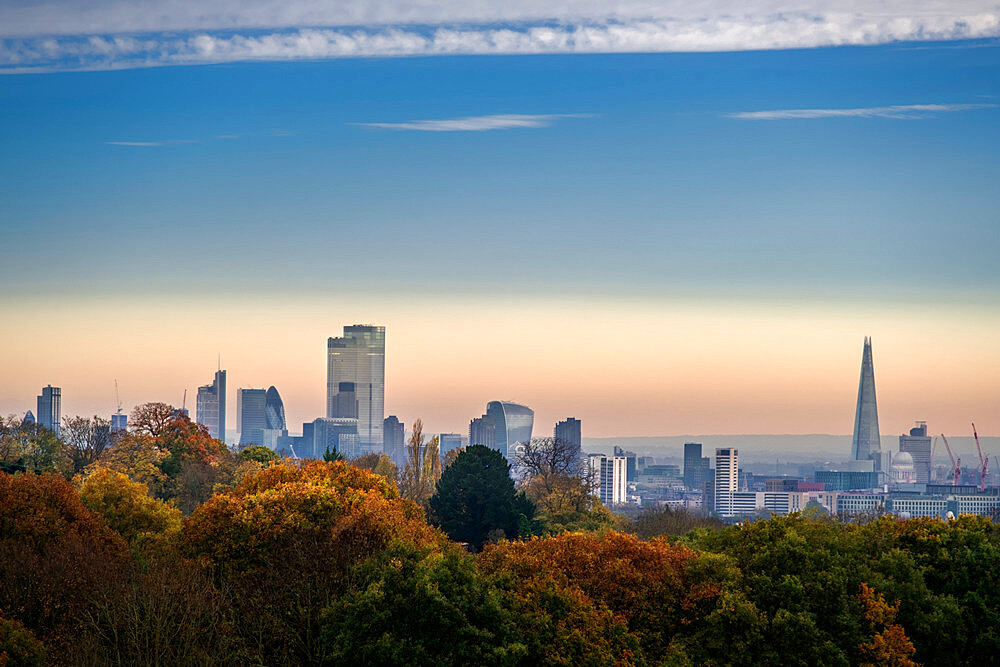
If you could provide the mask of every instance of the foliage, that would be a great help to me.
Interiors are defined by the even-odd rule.
[[[130,430],[136,433],[155,437],[159,436],[168,423],[173,419],[177,411],[174,407],[161,402],[151,402],[138,405],[132,410],[127,422]]]
[[[41,667],[46,664],[46,652],[43,644],[35,638],[33,634],[18,621],[6,619],[0,616],[0,667]]]
[[[110,421],[96,416],[90,419],[80,416],[63,418],[62,437],[66,444],[66,453],[70,460],[74,474],[82,472],[85,468],[98,460],[104,451],[112,446],[115,436],[110,429]]]
[[[69,476],[73,473],[66,453],[65,445],[54,432],[36,423],[25,423],[21,418],[11,415],[6,418],[0,418],[0,471],[13,472],[55,472]]]
[[[877,593],[866,584],[862,582],[859,597],[864,607],[864,617],[870,626],[869,631],[874,633],[870,642],[863,644],[860,648],[864,660],[863,667],[873,667],[877,665],[887,667],[915,667],[918,665],[912,659],[915,649],[912,643],[906,636],[902,627],[894,623],[898,610],[898,603],[893,605],[888,604],[881,593]]]
[[[100,468],[104,468],[125,474],[130,480],[144,485],[155,495],[162,494],[168,478],[161,468],[161,464],[168,454],[165,450],[160,448],[156,438],[146,435],[134,433],[128,433],[121,436],[112,448],[105,451],[97,462],[93,463],[84,471],[86,475]]]
[[[422,429],[422,421],[418,419],[413,426],[412,432],[406,447],[406,461],[404,469],[399,479],[400,492],[404,497],[419,503],[425,505],[434,493],[437,482],[441,475],[441,462],[439,452],[439,440],[437,436],[433,437],[430,441],[425,441]]]
[[[161,536],[169,537],[177,534],[180,529],[180,511],[175,507],[166,504],[160,500],[149,497],[147,487],[143,484],[131,481],[125,474],[107,469],[99,469],[83,480],[80,489],[80,498],[84,505],[105,519],[108,525],[130,544],[138,545]]]
[[[351,464],[362,469],[369,470],[390,480],[395,480],[397,472],[397,468],[388,455],[384,453],[370,453],[357,458],[351,461]]]
[[[432,665],[511,664],[526,654],[526,646],[519,644],[507,597],[481,577],[472,558],[453,548],[444,551],[399,544],[357,567],[355,588],[330,606],[324,614],[324,636],[330,652],[328,657],[333,664],[389,664]]]
[[[451,539],[469,544],[472,549],[479,550],[493,531],[502,531],[498,536],[513,539],[519,534],[522,517],[530,521],[534,513],[534,506],[522,494],[517,492],[509,475],[509,464],[497,450],[481,445],[474,445],[467,448],[442,475],[435,494],[430,500],[430,506],[439,525]]]
[[[238,454],[238,458],[244,461],[256,461],[262,465],[266,465],[270,463],[281,459],[281,457],[268,447],[261,445],[252,445],[241,450]]]
[[[675,536],[682,535],[697,528],[722,528],[725,524],[720,520],[681,509],[672,509],[666,505],[661,508],[649,508],[642,511],[636,521],[636,532],[639,537],[645,539],[660,536]]]
[[[323,460],[327,462],[339,461],[343,461],[344,459],[343,455],[335,448],[332,451],[328,446],[323,455]]]

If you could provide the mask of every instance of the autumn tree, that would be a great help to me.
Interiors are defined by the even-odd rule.
[[[403,496],[416,502],[423,504],[434,494],[435,486],[441,475],[441,462],[439,452],[439,439],[435,435],[430,441],[426,441],[422,431],[422,421],[418,419],[414,424],[412,432],[405,449],[407,459],[399,481],[400,490]]]
[[[873,634],[870,640],[859,647],[864,660],[861,667],[918,667],[914,660],[915,648],[902,627],[895,623],[899,603],[891,604],[886,602],[883,594],[876,592],[862,581],[858,597],[864,608],[864,618]]]
[[[109,420],[95,416],[89,419],[84,417],[64,417],[61,435],[66,444],[67,455],[72,463],[74,474],[82,472],[87,466],[97,461],[105,450],[113,444],[115,437],[112,433]]]
[[[159,436],[168,423],[173,419],[177,411],[173,406],[160,402],[151,402],[138,405],[132,410],[128,420],[128,426],[131,431],[155,437]]]
[[[149,496],[147,487],[141,483],[132,481],[123,473],[102,467],[84,479],[80,488],[80,499],[87,508],[104,518],[108,525],[130,544],[135,545],[162,537],[169,537],[178,533],[180,529],[180,512],[177,508]]]
[[[396,466],[388,455],[384,453],[371,453],[361,456],[351,461],[352,465],[366,470],[370,470],[375,473],[383,476],[390,480],[395,480],[397,475],[397,470]]]
[[[514,539],[519,535],[523,523],[530,523],[534,513],[534,506],[523,494],[517,492],[509,473],[510,467],[504,457],[495,449],[481,445],[474,445],[466,448],[442,474],[435,494],[430,500],[430,507],[438,524],[453,540],[466,543],[474,550],[479,550],[489,537]]]
[[[65,451],[65,445],[54,432],[36,423],[28,423],[13,415],[0,419],[0,471],[13,472],[21,471],[44,472],[58,472],[64,474],[72,474],[70,463]]]
[[[104,452],[98,461],[92,464],[85,470],[85,474],[89,474],[100,468],[104,468],[125,474],[132,481],[145,485],[152,495],[161,496],[168,476],[162,471],[162,464],[169,454],[166,449],[160,447],[158,439],[143,433],[127,433],[119,436],[114,446]]]
[[[42,667],[47,664],[44,645],[34,637],[31,631],[15,620],[6,619],[0,616],[0,667]]]

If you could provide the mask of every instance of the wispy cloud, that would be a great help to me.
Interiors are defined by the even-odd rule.
[[[584,0],[508,0],[502,3],[471,3],[464,0],[343,0],[333,3],[246,0],[236,5],[229,0],[176,0],[155,13],[136,0],[52,0],[27,7],[0,3],[0,73],[108,69],[245,61],[486,54],[670,52],[729,51],[978,39],[1000,37],[1000,3],[996,0],[794,0],[675,0],[671,2]]]
[[[929,104],[901,105],[839,109],[795,109],[740,112],[725,114],[730,118],[750,120],[816,119],[821,118],[840,118],[844,117],[908,119],[923,118],[937,114],[998,107],[997,104]]]
[[[591,114],[552,114],[540,115],[518,114],[495,114],[493,115],[474,116],[451,119],[427,120],[418,120],[402,122],[379,122],[353,123],[358,126],[381,129],[435,132],[474,131],[504,130],[519,128],[538,128],[551,126],[557,119],[570,118],[591,117]]]
[[[163,146],[163,142],[139,141],[107,141],[106,143],[110,145],[120,146],[143,147]]]

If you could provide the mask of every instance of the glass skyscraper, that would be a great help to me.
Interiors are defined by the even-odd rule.
[[[211,436],[224,441],[226,424],[226,371],[221,369],[216,372],[213,384],[198,387],[196,406],[196,421],[208,428]]]
[[[385,391],[385,327],[368,325],[344,326],[344,337],[328,339],[327,418],[336,418],[336,399],[342,383],[353,383],[357,403],[358,437],[361,453],[383,452],[384,397]]]
[[[42,394],[37,396],[36,407],[36,418],[38,424],[47,428],[58,435],[60,433],[61,413],[61,388],[48,385],[42,389]]]
[[[851,459],[860,461],[873,460],[876,472],[880,467],[881,445],[877,409],[871,342],[870,337],[865,337],[864,343],[851,454]]]
[[[243,446],[257,444],[264,444],[264,431],[267,427],[267,415],[266,411],[267,399],[267,391],[263,389],[244,389],[240,388],[237,395],[238,429],[240,433],[239,444]]]
[[[555,439],[574,446],[579,453],[582,446],[582,440],[581,421],[572,417],[570,417],[565,420],[559,422],[555,425],[554,434]]]
[[[500,401],[490,401],[487,406],[487,416],[495,426],[495,447],[512,462],[516,455],[516,445],[526,443],[530,441],[532,433],[534,412],[526,406],[510,402]]]

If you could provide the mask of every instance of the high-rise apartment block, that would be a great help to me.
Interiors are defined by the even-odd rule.
[[[328,338],[327,349],[328,362],[327,385],[327,418],[334,418],[336,399],[340,393],[341,383],[352,383],[357,404],[358,436],[362,453],[383,452],[384,395],[385,391],[385,327],[368,325],[344,326],[344,337]]]
[[[615,456],[609,457],[603,454],[590,454],[587,459],[594,482],[594,492],[606,506],[626,503],[627,477],[627,462],[625,456]]]
[[[405,443],[405,431],[404,426],[395,415],[391,415],[383,421],[383,452],[389,456],[397,465],[405,465],[405,455],[404,451]]]
[[[211,436],[224,441],[226,424],[226,370],[219,369],[216,373],[212,384],[198,387],[196,406],[196,421],[208,428]]]
[[[47,428],[58,435],[60,433],[61,413],[61,388],[48,385],[42,389],[42,393],[37,397],[36,406],[36,419],[38,424]]]
[[[865,336],[864,343],[854,429],[852,441],[851,459],[857,461],[873,461],[874,470],[878,472],[881,468],[881,447],[876,398],[871,339]]]
[[[909,430],[909,435],[899,435],[899,451],[909,453],[912,458],[915,475],[915,482],[919,484],[926,484],[930,482],[931,462],[931,438],[928,434],[926,422],[918,421],[915,427]]]
[[[683,480],[686,487],[693,489],[701,489],[705,483],[711,479],[710,458],[702,456],[702,443],[684,443],[684,457]]]
[[[582,442],[581,421],[572,417],[570,417],[565,420],[559,422],[555,425],[554,434],[554,438],[558,441],[564,442],[575,447],[578,452],[581,450]]]
[[[734,504],[734,495],[738,490],[738,449],[732,448],[717,448],[715,456],[715,469],[714,502],[716,513],[722,517],[730,517],[735,516],[737,508]]]
[[[264,444],[264,431],[267,427],[267,391],[263,389],[246,389],[240,388],[237,395],[237,408],[238,416],[239,444],[243,446]]]

